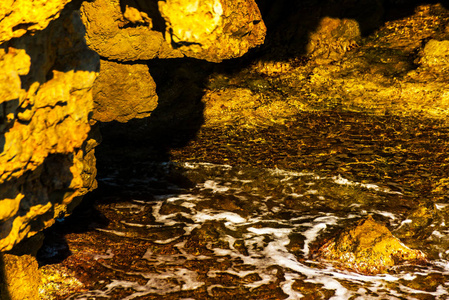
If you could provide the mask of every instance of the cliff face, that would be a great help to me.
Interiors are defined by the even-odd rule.
[[[0,13],[3,17],[0,22],[0,70],[0,132],[0,251],[9,250],[20,241],[53,224],[54,218],[65,214],[68,205],[95,186],[95,159],[93,155],[93,148],[97,142],[89,137],[90,130],[89,117],[93,108],[91,89],[97,75],[99,62],[98,55],[86,47],[83,37],[83,27],[78,12],[69,9],[63,10],[66,1],[5,1],[0,7]]]

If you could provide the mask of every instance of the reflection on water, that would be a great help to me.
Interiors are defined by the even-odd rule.
[[[413,221],[406,219],[406,207],[401,204],[402,191],[350,181],[341,176],[321,177],[311,173],[301,173],[277,169],[245,168],[203,163],[167,164],[158,165],[166,173],[175,172],[187,177],[193,184],[188,189],[167,185],[167,193],[150,183],[161,180],[157,178],[140,178],[126,187],[134,197],[129,201],[104,204],[98,206],[110,221],[109,225],[72,240],[70,246],[72,250],[71,262],[84,262],[91,284],[88,289],[71,295],[68,299],[337,299],[447,299],[449,295],[449,266],[445,247],[447,232],[443,233],[446,205],[436,205],[442,217],[430,225],[434,233],[425,240],[415,241],[421,250],[429,254],[431,261],[427,266],[402,265],[391,269],[388,274],[366,276],[335,269],[328,263],[314,258],[314,249],[324,237],[368,214],[393,230]],[[114,185],[114,177],[102,179],[105,184]],[[157,196],[142,197],[144,191]]]

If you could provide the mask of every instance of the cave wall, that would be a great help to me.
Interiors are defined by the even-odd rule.
[[[30,237],[54,223],[54,219],[65,215],[69,206],[78,202],[81,196],[96,186],[94,148],[97,143],[91,131],[90,117],[93,107],[91,88],[98,73],[99,57],[95,52],[87,48],[84,39],[84,29],[79,14],[74,7],[65,5],[70,1],[3,1],[0,7],[0,109],[0,251],[10,250],[23,239]]]

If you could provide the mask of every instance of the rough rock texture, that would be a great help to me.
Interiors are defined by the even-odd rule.
[[[234,74],[223,72],[211,76],[202,100],[205,104],[205,123],[215,126],[219,123],[268,124],[288,122],[288,118],[300,112],[322,110],[367,112],[378,115],[396,115],[402,117],[426,116],[426,118],[447,120],[449,109],[449,84],[446,79],[449,73],[447,62],[449,32],[447,24],[449,19],[449,11],[440,4],[416,6],[414,13],[409,16],[388,22],[369,36],[361,36],[359,45],[348,42],[356,39],[340,39],[331,32],[323,31],[324,38],[320,38],[321,25],[309,34],[320,46],[307,56],[271,61],[263,58],[246,67],[238,69]],[[346,37],[356,37],[356,24],[348,21],[331,19],[327,17],[328,21],[316,22],[339,28],[334,32]],[[301,14],[292,11],[288,20],[297,18]],[[245,105],[239,99],[245,99]],[[338,47],[347,45],[346,49]],[[308,47],[304,46],[304,54]],[[279,51],[281,56],[286,53]]]
[[[354,227],[343,231],[320,247],[318,251],[318,256],[323,259],[333,261],[337,267],[365,274],[375,274],[384,272],[389,268],[399,263],[404,262],[417,263],[426,261],[426,255],[418,250],[413,250],[404,245],[396,238],[391,233],[386,227],[380,224],[376,223],[372,217],[368,216],[367,218],[363,219]]]
[[[257,0],[258,4],[262,13],[265,24],[269,28],[264,45],[261,47],[270,60],[279,60],[279,58],[296,57],[303,55],[309,55],[314,49],[319,50],[321,54],[334,51],[341,54],[343,47],[352,45],[352,39],[358,30],[363,36],[381,25],[384,20],[384,1],[380,0],[325,0],[319,1]],[[317,49],[317,47],[325,47],[322,49]]]
[[[108,59],[122,61],[150,60],[157,57],[162,58],[168,58],[183,57],[179,51],[173,49],[165,40],[162,32],[156,30],[152,30],[154,21],[149,21],[146,16],[144,22],[135,22],[137,17],[130,17],[129,9],[121,12],[120,0],[97,0],[92,2],[84,2],[81,8],[81,14],[83,22],[86,27],[86,41],[89,47],[103,57]],[[132,10],[135,14],[137,10]],[[148,15],[153,15],[150,11]],[[132,20],[128,20],[124,15]]]
[[[167,40],[184,54],[189,57],[215,62],[219,62],[225,59],[240,57],[253,47],[263,43],[266,30],[256,3],[252,1],[214,0],[169,0],[158,2],[161,13],[167,24],[166,33]]]
[[[90,132],[89,115],[93,108],[91,89],[98,72],[98,56],[86,47],[83,38],[83,27],[78,12],[67,10],[58,20],[54,21],[44,30],[31,35],[26,35],[0,45],[0,119],[0,208],[0,251],[5,251],[10,249],[21,240],[32,235],[54,223],[54,218],[65,214],[68,205],[95,186],[95,159],[92,153],[97,141],[88,137]]]
[[[8,254],[0,254],[0,269],[10,271],[0,275],[0,299],[17,300],[39,300],[40,298],[38,292],[38,286],[40,282],[40,275],[38,271],[38,264],[35,258],[31,255],[23,255],[19,256]]]
[[[86,40],[89,47],[97,52],[102,57],[112,60],[126,61],[145,60],[156,58],[171,58],[187,56],[214,62],[219,62],[225,59],[243,56],[250,48],[261,44],[264,40],[266,29],[257,6],[254,1],[207,0],[199,1],[190,0],[158,2],[159,8],[150,3],[139,1],[97,0],[93,2],[84,2],[82,8],[82,18],[87,30]]]
[[[93,119],[102,122],[109,122],[115,120],[121,122],[126,122],[134,118],[141,118],[148,117],[156,107],[158,98],[156,92],[156,85],[153,79],[149,73],[148,66],[143,64],[125,64],[113,62],[105,60],[101,60],[100,76],[96,79],[93,90],[94,104],[94,110]]]
[[[419,60],[419,64],[424,67],[435,68],[447,68],[449,65],[449,40],[440,41],[432,39],[433,40],[428,41],[423,50],[421,59]]]
[[[45,29],[49,23],[49,22],[59,17],[59,13],[70,0],[36,0],[32,1],[26,0],[2,0],[0,3],[0,43],[22,36],[28,31],[35,31]]]

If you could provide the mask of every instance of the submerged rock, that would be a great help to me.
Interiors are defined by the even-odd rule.
[[[324,17],[320,22],[315,32],[311,33],[309,38],[309,42],[306,47],[306,51],[308,55],[319,63],[327,63],[341,59],[346,52],[352,47],[356,46],[361,37],[361,32],[358,24],[355,20]]]
[[[418,263],[422,263],[426,261],[426,256],[422,251],[410,249],[406,246],[398,239],[394,237],[386,227],[377,223],[370,215],[358,222],[355,227],[344,230],[337,235],[326,242],[318,250],[318,256],[322,259],[331,261],[339,268],[357,272],[364,274],[371,274],[384,273],[390,268],[402,262]]]

